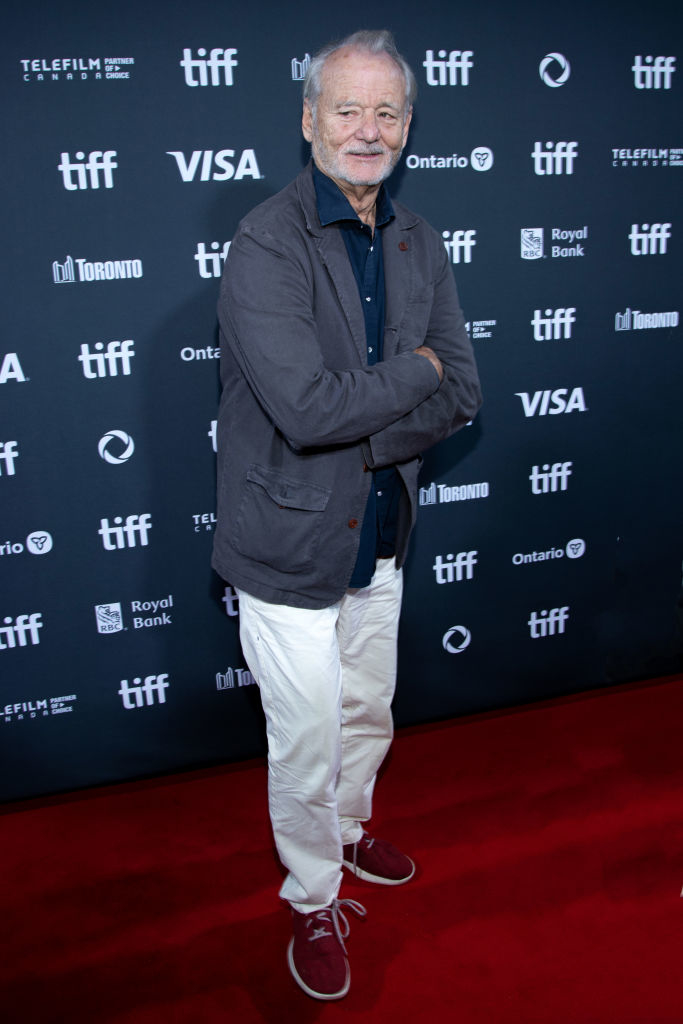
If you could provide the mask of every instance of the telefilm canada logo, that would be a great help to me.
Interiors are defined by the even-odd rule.
[[[49,697],[33,698],[4,705],[2,710],[4,723],[10,723],[39,719],[73,712],[73,706],[77,699],[77,694]]]
[[[588,237],[588,225],[580,228],[550,228],[550,235],[551,243],[550,252],[551,258],[564,258],[581,257],[585,255],[585,243]],[[522,228],[520,232],[520,255],[522,259],[533,260],[545,258],[545,250],[544,246],[545,228],[538,228]]]
[[[647,168],[683,167],[683,148],[612,148],[612,167]]]
[[[47,58],[28,58],[20,59],[22,77],[24,82],[68,81],[68,82],[93,80],[104,81],[129,80],[135,60],[133,57],[118,57],[62,56]]]
[[[465,328],[469,336],[472,341],[491,339],[493,336],[493,330],[497,325],[497,320],[482,320],[480,321],[469,321],[465,323]]]
[[[643,312],[639,310],[627,308],[623,313],[615,313],[615,332],[637,330],[656,329],[678,327],[680,320],[679,311],[657,312]]]
[[[69,254],[62,264],[53,260],[52,269],[53,283],[58,284],[83,282],[88,283],[103,281],[107,282],[119,280],[138,279],[143,276],[143,267],[141,259],[132,259],[97,261],[91,261],[84,258],[72,258]]]
[[[494,153],[489,147],[479,146],[474,148],[468,156],[453,153],[448,155],[435,155],[423,156],[416,154],[411,154],[406,157],[405,162],[406,168],[410,170],[459,169],[472,169],[478,172],[485,172],[491,169],[494,163]]]

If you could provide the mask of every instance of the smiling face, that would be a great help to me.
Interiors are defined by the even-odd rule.
[[[393,60],[385,54],[376,54],[345,48],[333,53],[324,64],[321,77],[321,92],[314,112],[309,102],[305,100],[302,127],[304,136],[312,145],[312,154],[318,168],[331,177],[346,195],[351,190],[376,186],[389,176],[399,159],[407,138],[412,111],[406,109],[406,84],[403,74]]]

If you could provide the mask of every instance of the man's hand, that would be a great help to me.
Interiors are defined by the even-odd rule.
[[[418,354],[428,359],[437,371],[440,381],[443,379],[444,373],[443,367],[441,361],[433,350],[426,346],[421,346],[414,350],[416,354]]]

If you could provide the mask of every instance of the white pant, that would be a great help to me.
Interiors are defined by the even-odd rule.
[[[348,591],[338,604],[319,610],[302,609],[265,602],[240,590],[240,637],[246,662],[259,685],[267,724],[270,816],[279,857],[289,872],[279,894],[304,914],[325,907],[337,896],[341,882],[342,845],[359,840],[362,834],[361,822],[369,820],[376,775],[394,736],[390,705],[395,691],[397,634],[402,592],[402,575],[393,558],[380,560],[369,587]]]

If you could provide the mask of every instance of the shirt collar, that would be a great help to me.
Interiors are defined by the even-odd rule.
[[[313,161],[313,177],[315,188],[318,213],[322,227],[336,222],[352,220],[362,223],[347,199],[333,180],[317,168]],[[395,217],[393,204],[382,182],[378,193],[376,202],[375,223],[376,227],[382,227]]]

